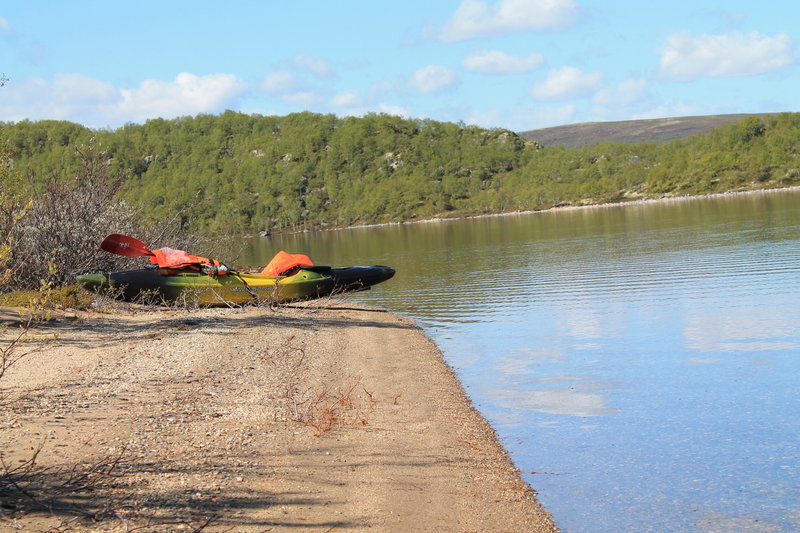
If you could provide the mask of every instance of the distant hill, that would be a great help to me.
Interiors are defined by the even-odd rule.
[[[563,205],[586,205],[679,195],[701,194],[800,185],[800,113],[783,113],[764,116],[728,115],[564,126],[560,137],[547,138],[542,131],[529,133],[538,143],[579,145],[614,140],[640,144],[610,143],[576,148],[544,147],[511,131],[377,114],[360,117],[339,117],[305,112],[281,116],[261,116],[228,111],[222,114],[151,120],[142,125],[130,124],[116,130],[93,130],[65,121],[0,123],[0,163],[0,175],[6,171],[19,192],[37,198],[57,184],[78,188],[99,197],[113,183],[120,182],[118,198],[139,210],[146,221],[164,221],[210,235],[253,234],[543,209]],[[660,143],[683,137],[680,147]],[[9,198],[3,188],[0,201]]]
[[[545,146],[561,146],[569,148],[577,148],[605,142],[664,144],[676,140],[707,132],[717,127],[740,121],[750,116],[766,117],[771,114],[755,113],[753,114],[734,114],[682,117],[624,121],[581,123],[520,132],[521,136],[532,139]]]

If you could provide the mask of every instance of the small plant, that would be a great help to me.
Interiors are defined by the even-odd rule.
[[[331,389],[329,385],[324,385],[320,388],[311,392],[309,400],[304,406],[297,421],[301,422],[313,428],[315,437],[325,433],[348,426],[366,425],[369,420],[368,411],[374,409],[375,402],[371,394],[362,386],[360,377],[351,377],[344,387]],[[359,396],[359,387],[367,395],[368,399]]]
[[[39,290],[32,293],[18,311],[18,323],[11,336],[0,348],[0,404],[6,399],[2,391],[2,380],[10,369],[26,357],[43,349],[56,338],[47,336],[38,338],[32,336],[31,330],[39,324],[50,320],[51,316],[48,304],[51,288],[50,284],[42,284]],[[7,327],[1,327],[0,334],[6,333]]]
[[[350,426],[366,425],[369,421],[369,414],[375,408],[376,402],[373,396],[363,385],[359,376],[350,376],[337,383],[326,383],[314,386],[308,384],[308,376],[307,357],[304,349],[293,344],[293,335],[278,349],[270,355],[268,362],[282,361],[287,366],[284,372],[285,378],[283,390],[283,397],[287,403],[285,414],[287,419],[313,428],[315,437],[325,433]]]

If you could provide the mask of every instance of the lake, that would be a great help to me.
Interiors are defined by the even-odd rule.
[[[397,268],[395,279],[352,298],[411,317],[437,342],[476,406],[498,432],[500,440],[562,530],[570,532],[646,531],[800,531],[800,393],[800,191],[790,191],[480,218],[285,235],[254,239],[240,262],[264,265],[278,249],[308,253],[316,263],[336,266],[382,264]]]

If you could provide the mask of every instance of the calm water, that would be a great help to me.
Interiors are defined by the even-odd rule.
[[[580,532],[637,531],[800,531],[800,192],[560,212],[292,235],[255,240],[243,263],[264,263],[279,249],[308,253],[319,265],[384,264],[398,268],[395,279],[355,299],[415,317],[442,349],[480,411],[498,431],[502,442],[563,531]]]

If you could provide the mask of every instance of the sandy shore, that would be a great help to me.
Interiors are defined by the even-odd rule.
[[[14,475],[0,482],[0,527],[26,531],[212,531],[556,531],[498,442],[493,431],[471,405],[437,348],[412,322],[389,313],[360,307],[345,301],[271,311],[263,309],[94,313],[59,319],[40,332],[59,336],[56,342],[18,362],[0,382],[0,455]],[[35,464],[26,463],[41,445]]]

